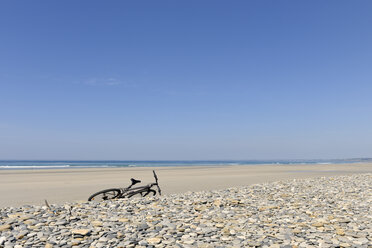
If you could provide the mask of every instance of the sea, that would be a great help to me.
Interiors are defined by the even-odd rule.
[[[42,169],[63,169],[86,168],[111,168],[134,167],[181,167],[204,166],[215,166],[252,165],[261,165],[265,164],[280,165],[303,164],[303,165],[310,164],[331,164],[350,163],[371,162],[372,159],[330,159],[326,160],[324,159],[302,160],[209,160],[211,161],[203,160],[196,160],[164,161],[160,160],[148,161],[143,161],[133,160],[135,161],[125,160],[121,161],[117,160],[85,160],[87,161],[79,160],[80,161],[71,160],[0,160],[0,170],[14,170],[31,169],[35,170]]]

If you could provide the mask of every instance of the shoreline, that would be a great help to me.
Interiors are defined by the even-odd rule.
[[[126,170],[131,171],[166,170],[173,170],[196,169],[219,168],[252,167],[266,167],[270,166],[277,167],[294,167],[298,168],[303,166],[304,167],[318,167],[333,166],[331,167],[344,166],[356,167],[365,166],[372,166],[372,162],[354,162],[352,163],[305,163],[283,164],[263,163],[265,164],[227,164],[205,165],[193,165],[189,166],[185,165],[169,166],[140,166],[118,167],[76,167],[54,168],[32,168],[12,169],[0,169],[0,174],[5,173],[3,174],[22,173],[39,172],[43,173],[54,172],[52,173],[65,172],[69,172],[67,173],[78,171],[82,172],[107,171],[121,171]]]
[[[99,169],[103,168],[112,169],[129,168],[156,167],[154,168],[161,167],[173,168],[182,167],[209,167],[232,166],[246,166],[269,165],[277,166],[304,165],[326,165],[351,164],[372,163],[372,158],[370,159],[356,159],[342,160],[338,159],[324,160],[320,159],[310,160],[271,160],[273,161],[249,160],[245,161],[241,160],[223,160],[217,161],[209,160],[175,160],[143,161],[107,160],[109,161],[101,160],[76,160],[78,161],[70,160],[4,160],[0,160],[0,171],[13,170],[42,170],[46,169],[50,170],[57,169],[57,170],[64,169]]]
[[[353,163],[351,164],[308,164],[274,165],[270,164],[248,165],[207,166],[177,167],[137,167],[115,168],[88,168],[66,169],[6,170],[0,171],[0,192],[1,198],[0,207],[19,206],[28,204],[35,205],[43,205],[45,199],[51,204],[61,204],[66,202],[85,201],[93,193],[107,188],[120,187],[127,187],[130,178],[142,180],[141,185],[153,182],[152,170],[156,170],[162,190],[165,195],[192,191],[196,192],[208,190],[215,190],[290,179],[298,179],[325,176],[348,175],[362,173],[372,173],[372,163]]]

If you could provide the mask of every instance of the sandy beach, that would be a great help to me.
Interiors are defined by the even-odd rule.
[[[227,189],[171,194],[160,197],[137,197],[105,201],[81,202],[58,204],[53,204],[49,207],[45,206],[0,207],[0,247],[8,248],[19,247],[108,247],[129,248],[164,247],[205,248],[230,247],[242,248],[249,247],[275,248],[308,247],[352,247],[369,248],[372,241],[371,217],[371,207],[372,197],[370,187],[372,183],[372,173],[355,174],[287,180],[243,186],[231,187]]]
[[[182,193],[190,191],[200,191],[248,185],[281,180],[325,176],[343,175],[372,172],[372,163],[356,163],[354,164],[332,164],[310,165],[259,165],[204,167],[164,167],[152,168],[144,167],[132,168],[82,169],[34,170],[6,170],[0,171],[0,192],[1,198],[0,207],[17,206],[28,204],[43,205],[46,198],[51,204],[78,201],[85,201],[93,193],[102,189],[127,186],[131,177],[141,180],[143,185],[153,181],[152,170],[156,170],[159,177],[159,182],[164,194]]]

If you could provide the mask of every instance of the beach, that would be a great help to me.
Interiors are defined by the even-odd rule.
[[[165,195],[191,191],[195,192],[209,190],[214,190],[291,179],[296,179],[326,176],[346,175],[372,172],[372,163],[353,163],[351,164],[319,164],[267,165],[212,166],[168,167],[146,167],[114,168],[58,169],[30,170],[0,170],[0,192],[1,198],[0,207],[21,206],[26,204],[43,205],[45,200],[52,204],[56,203],[61,204],[66,202],[85,201],[92,193],[108,188],[127,187],[131,178],[142,180],[141,185],[153,182],[152,170],[156,170],[162,191]]]
[[[255,247],[269,248],[344,247],[353,247],[370,248],[372,241],[372,218],[371,214],[372,198],[372,173],[353,173],[349,175],[326,176],[318,177],[314,175],[301,179],[290,179],[244,186],[231,187],[227,189],[169,194],[159,197],[138,197],[97,202],[81,202],[35,206],[28,205],[17,207],[0,208],[0,247],[8,248],[35,247],[62,247],[101,248],[105,247],[134,248],[162,247],[209,248],[228,247],[232,248]],[[350,172],[341,172],[342,175]]]

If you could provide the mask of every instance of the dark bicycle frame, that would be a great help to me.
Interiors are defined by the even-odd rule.
[[[128,197],[129,198],[137,194],[141,194],[141,195],[141,196],[145,196],[149,194],[149,193],[153,193],[153,195],[156,195],[156,191],[150,188],[157,185],[156,183],[152,183],[144,186],[143,186],[132,188],[130,187],[134,185],[133,184],[130,186],[126,188],[120,188],[121,192],[116,198],[124,198]],[[146,194],[142,195],[144,193]]]

